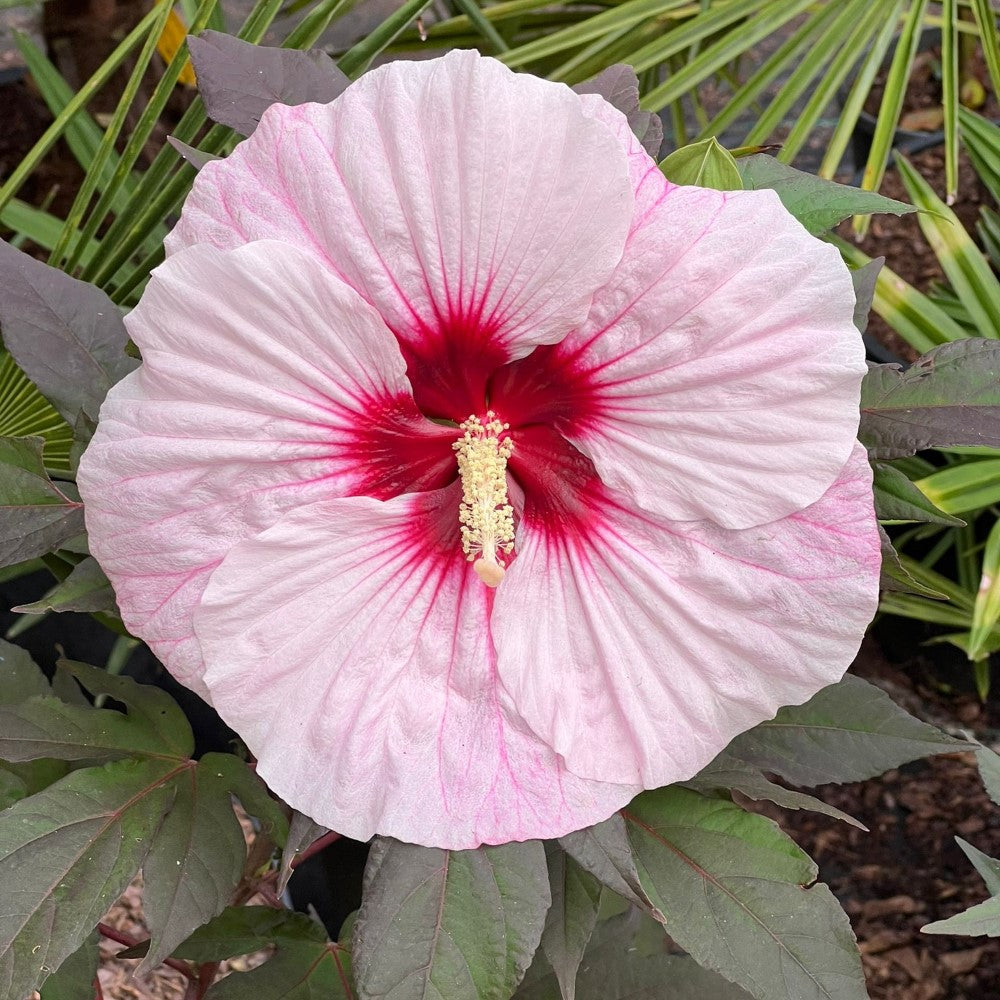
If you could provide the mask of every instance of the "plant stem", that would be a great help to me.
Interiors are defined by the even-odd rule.
[[[333,831],[330,831],[318,839],[296,856],[290,863],[290,867],[294,869],[307,859],[312,857],[321,851],[326,847],[340,839],[342,835]]]
[[[130,935],[115,929],[104,923],[98,923],[97,928],[99,934],[108,939],[131,948],[144,942]],[[187,963],[171,958],[165,958],[163,964],[180,972],[190,981],[197,982],[198,977]]]

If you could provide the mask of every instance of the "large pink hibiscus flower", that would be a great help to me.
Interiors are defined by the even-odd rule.
[[[390,836],[450,848],[561,834],[604,819],[639,790],[690,777],[740,732],[841,676],[875,608],[879,554],[867,462],[854,442],[863,360],[850,279],[835,250],[809,237],[770,191],[725,193],[668,184],[611,106],[465,51],[434,61],[392,64],[369,73],[331,104],[270,108],[252,138],[201,171],[162,264],[127,323],[145,364],[111,391],[79,474],[93,550],[115,585],[124,619],[183,681],[210,699],[259,759],[259,772],[287,802],[351,837]]]

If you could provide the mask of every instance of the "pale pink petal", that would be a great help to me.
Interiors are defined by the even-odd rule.
[[[569,774],[558,757],[520,722],[497,679],[488,619],[492,592],[482,585],[462,555],[458,535],[459,488],[455,485],[444,490],[381,502],[367,498],[345,498],[298,509],[261,534],[236,546],[213,574],[194,622],[207,664],[206,681],[221,716],[239,732],[258,761],[258,774],[288,803],[323,824],[361,841],[379,833],[414,843],[459,849],[512,840],[553,837],[604,819],[636,794],[634,787],[588,781]]]
[[[331,105],[272,106],[254,133],[227,158],[208,164],[199,174],[180,221],[167,242],[170,250],[205,241],[224,247],[273,236],[314,253],[375,306],[404,346],[417,400],[426,411],[460,420],[482,409],[485,380],[497,365],[528,353],[535,344],[556,342],[586,317],[591,298],[618,264],[634,210],[625,149],[607,125],[585,113],[580,98],[566,87],[516,73],[471,51],[455,51],[440,59],[414,63],[394,62],[366,74]]]
[[[499,373],[491,388],[492,404],[511,423],[545,422],[555,426],[591,457],[606,483],[627,493],[644,509],[675,519],[709,519],[730,528],[769,522],[816,501],[832,483],[851,452],[858,424],[860,383],[866,369],[861,338],[853,324],[854,295],[851,279],[836,249],[813,238],[784,210],[773,191],[725,193],[694,188],[663,188],[658,202],[631,234],[623,260],[611,282],[597,294],[588,322],[555,347],[543,348]]]
[[[98,431],[80,463],[79,478],[92,550],[114,584],[125,624],[148,642],[178,679],[202,692],[200,655],[191,638],[191,615],[211,570],[235,543],[266,528],[291,506],[359,492],[388,497],[404,490],[438,488],[454,477],[453,433],[424,420],[414,408],[397,343],[372,309],[310,256],[283,243],[263,242],[224,252],[205,245],[181,252],[157,269],[139,306],[125,320],[145,363],[111,391],[103,407]]]
[[[518,554],[499,587],[492,619],[500,679],[523,719],[564,758],[570,771],[595,780],[638,782],[648,789],[691,777],[739,733],[772,716],[781,705],[802,703],[821,688],[839,679],[851,661],[877,605],[880,549],[871,491],[871,471],[859,445],[841,475],[821,501],[780,521],[734,532],[706,522],[672,522],[637,510],[594,480],[588,490],[576,490],[576,509],[565,506],[558,520],[530,507],[530,491],[518,540]],[[567,464],[565,478],[572,479],[576,469]]]
[[[585,114],[601,122],[609,128],[624,148],[628,157],[629,173],[635,197],[635,206],[633,218],[633,229],[642,225],[648,212],[655,206],[666,192],[676,186],[664,176],[657,163],[649,154],[632,130],[625,115],[597,94],[580,94],[579,98]]]

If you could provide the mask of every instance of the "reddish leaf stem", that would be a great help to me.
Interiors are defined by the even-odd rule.
[[[97,928],[98,932],[107,939],[131,948],[143,942],[126,933],[117,930],[103,923],[98,923]],[[197,976],[188,964],[172,958],[166,958],[162,963],[181,973],[190,980],[197,982]]]
[[[201,964],[198,969],[198,987],[196,996],[198,1000],[202,1000],[215,980],[219,970],[220,962],[215,961]]]
[[[312,857],[321,851],[326,847],[340,839],[342,835],[334,831],[330,831],[315,841],[308,847],[294,857],[290,863],[292,869],[296,868],[307,859]]]

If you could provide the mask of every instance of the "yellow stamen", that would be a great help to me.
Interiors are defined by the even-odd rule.
[[[464,436],[454,444],[463,491],[459,514],[463,549],[477,574],[486,585],[493,588],[499,585],[505,573],[504,565],[498,560],[498,553],[509,554],[513,548],[514,536],[513,513],[507,497],[506,465],[514,447],[510,437],[501,437],[510,427],[499,420],[492,411],[487,411],[484,421],[473,415],[460,425]]]

